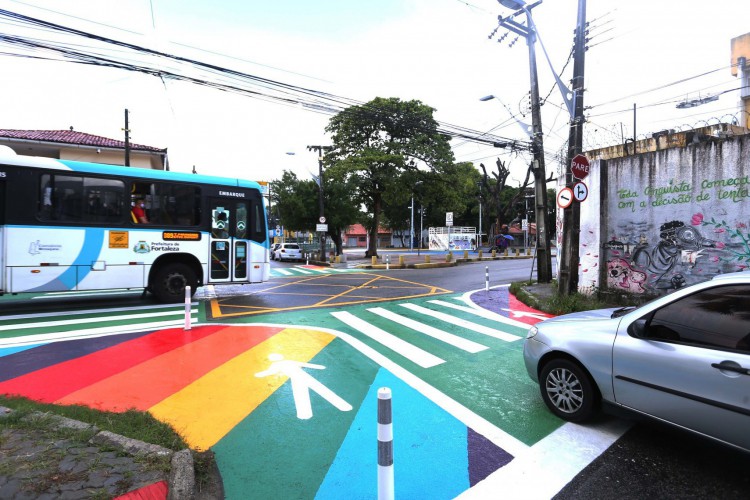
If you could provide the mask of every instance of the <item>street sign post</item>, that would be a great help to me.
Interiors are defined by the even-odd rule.
[[[582,180],[586,178],[589,173],[590,165],[588,160],[583,154],[578,154],[572,159],[571,166],[571,171],[573,175],[576,179]]]
[[[453,212],[446,212],[446,226],[450,227],[451,226],[453,225]]]

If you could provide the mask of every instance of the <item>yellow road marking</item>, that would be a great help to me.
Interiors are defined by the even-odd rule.
[[[345,275],[338,275],[334,274],[305,277],[296,281],[264,290],[263,294],[274,295],[303,295],[307,297],[327,297],[315,303],[300,306],[282,307],[261,307],[249,305],[222,304],[222,299],[214,299],[210,300],[212,317],[216,319],[221,318],[251,315],[265,313],[301,310],[333,305],[337,306],[362,304],[424,297],[439,294],[450,293],[450,290],[434,286],[393,277],[364,273],[352,273]],[[284,292],[277,290],[291,285],[337,287],[346,287],[345,291],[333,295],[327,294]],[[377,288],[383,290],[408,290],[412,289],[427,290],[426,292],[405,294],[389,297],[370,297],[356,293],[371,288]],[[345,280],[361,282],[359,285],[351,285],[321,282],[335,278],[338,281]],[[355,300],[333,302],[344,297]],[[362,283],[363,276],[368,279]],[[226,312],[231,309],[237,312]]]
[[[206,450],[216,443],[288,380],[286,376],[272,376],[258,379],[255,374],[268,368],[271,362],[268,358],[270,354],[281,354],[286,359],[306,362],[311,359],[334,339],[333,335],[319,331],[293,328],[287,328],[246,352],[230,360],[148,410],[158,419],[170,423],[183,437],[188,444],[195,449]]]

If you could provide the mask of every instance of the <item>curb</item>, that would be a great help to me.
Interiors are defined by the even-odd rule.
[[[457,258],[451,261],[442,261],[426,263],[427,262],[414,262],[402,265],[396,264],[360,264],[355,267],[358,269],[370,269],[375,270],[398,269],[423,269],[447,267],[453,267],[460,264],[471,263],[479,263],[488,261],[507,260],[517,260],[532,259],[534,256],[521,255],[517,256],[502,256],[475,258]]]
[[[52,427],[58,429],[69,429],[79,431],[89,430],[96,433],[87,441],[93,445],[113,447],[132,456],[147,456],[152,455],[170,457],[170,472],[168,482],[168,500],[191,499],[195,497],[195,477],[193,457],[189,449],[184,449],[178,452],[153,444],[130,438],[107,431],[100,431],[96,426],[55,414],[34,411],[30,413],[24,420],[31,420],[43,418],[49,419],[52,423]],[[6,407],[0,406],[0,417],[8,416],[16,411]]]

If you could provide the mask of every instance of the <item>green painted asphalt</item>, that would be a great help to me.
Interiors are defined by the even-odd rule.
[[[234,318],[231,323],[270,323],[327,328],[344,332],[361,341],[499,428],[528,445],[532,445],[562,425],[562,421],[553,416],[545,407],[539,394],[539,387],[529,379],[523,364],[522,351],[526,329],[500,323],[464,312],[440,307],[430,303],[436,297],[431,297],[340,308],[328,308],[270,314],[259,316]],[[337,311],[345,311],[409,343],[443,359],[445,363],[428,368],[422,367],[340,321],[330,314]],[[489,347],[489,349],[476,353],[465,352],[426,335],[420,334],[367,311],[371,307],[382,307],[401,315]],[[434,310],[440,310],[456,317],[519,336],[518,340],[508,342],[448,324],[438,319],[422,315],[400,306],[403,302],[415,304]],[[460,294],[440,295],[440,300],[460,304],[455,300]]]

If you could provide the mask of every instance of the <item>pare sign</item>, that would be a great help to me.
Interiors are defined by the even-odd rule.
[[[587,177],[589,173],[590,165],[588,160],[583,154],[578,154],[572,159],[571,166],[571,171],[573,175],[576,179],[582,180]]]

